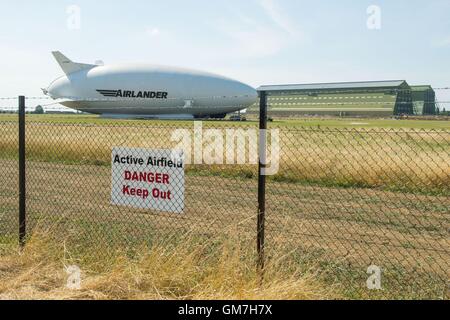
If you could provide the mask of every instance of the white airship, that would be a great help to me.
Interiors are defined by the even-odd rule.
[[[48,88],[43,89],[44,93],[66,107],[89,113],[99,114],[105,117],[128,118],[188,119],[201,118],[224,118],[227,114],[246,109],[256,102],[257,94],[255,89],[238,81],[210,73],[180,68],[138,64],[130,65],[98,65],[75,63],[59,52],[52,52],[55,58],[63,70],[65,75],[53,81]]]

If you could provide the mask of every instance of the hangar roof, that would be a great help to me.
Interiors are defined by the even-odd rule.
[[[261,91],[293,91],[316,90],[328,90],[351,89],[359,89],[382,88],[393,88],[393,89],[401,87],[401,88],[408,87],[409,89],[409,86],[405,80],[391,80],[387,81],[376,81],[354,82],[327,83],[303,84],[274,85],[265,85],[261,86],[256,90]]]
[[[432,86],[428,85],[413,85],[412,87],[411,85],[411,90],[414,91],[422,91],[433,90]]]

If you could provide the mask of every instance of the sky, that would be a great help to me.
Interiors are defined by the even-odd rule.
[[[10,1],[0,0],[0,98],[22,94],[29,96],[42,96],[41,89],[63,73],[51,55],[51,51],[59,50],[76,62],[92,63],[101,59],[105,64],[137,62],[193,68],[221,74],[247,83],[255,87],[268,84],[405,79],[411,84],[430,84],[435,87],[450,87],[450,0],[342,0],[338,1],[326,0],[307,1],[299,0],[176,0],[78,1],[50,0],[32,1],[18,0]],[[450,101],[450,90],[437,91],[440,101]]]

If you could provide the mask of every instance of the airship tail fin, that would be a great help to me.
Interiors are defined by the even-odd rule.
[[[84,70],[91,69],[97,66],[98,65],[84,64],[80,63],[76,63],[72,61],[60,52],[58,51],[51,52],[66,75],[68,75],[72,73]]]

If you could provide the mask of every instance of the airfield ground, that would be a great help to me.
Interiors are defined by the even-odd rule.
[[[357,118],[324,118],[307,117],[298,119],[277,119],[268,126],[303,127],[312,127],[317,126],[335,128],[406,128],[429,129],[450,129],[450,121],[440,120],[407,120],[389,119]],[[78,123],[101,124],[119,124],[123,125],[130,124],[164,125],[183,126],[192,124],[192,121],[154,120],[126,120],[104,119],[98,116],[90,115],[68,115],[48,114],[40,115],[28,114],[27,119],[31,121],[39,121],[57,123]],[[204,121],[204,126],[208,127],[239,126],[258,126],[257,120],[253,120],[242,122],[225,121],[221,120],[216,121],[210,120]],[[17,121],[17,115],[11,114],[0,114],[0,121]]]
[[[283,129],[282,144],[286,147],[279,176],[269,179],[267,189],[267,250],[269,258],[274,247],[290,253],[296,263],[320,270],[320,278],[330,284],[338,284],[347,298],[434,298],[442,294],[442,279],[448,278],[449,247],[450,167],[450,136],[438,132],[450,130],[450,123],[443,121],[356,119],[308,119],[276,121],[269,125]],[[180,216],[155,213],[110,205],[110,146],[122,144],[152,148],[171,147],[168,131],[178,127],[191,128],[192,121],[139,121],[109,120],[83,115],[28,115],[27,167],[28,207],[30,225],[63,221],[62,232],[74,236],[79,243],[101,239],[110,245],[137,245],[144,241],[152,241],[159,234],[180,234],[187,231],[209,238],[225,230],[236,229],[253,247],[257,191],[256,166],[238,166],[232,169],[221,166],[188,168],[186,182],[186,212]],[[17,209],[17,128],[15,115],[0,115],[0,204],[0,233],[14,235]],[[366,291],[367,267],[372,264],[381,265],[385,273],[383,293]],[[258,126],[256,122],[205,121],[204,127]],[[365,135],[366,129],[382,128],[382,132]],[[329,133],[314,129],[320,127],[337,129]]]

